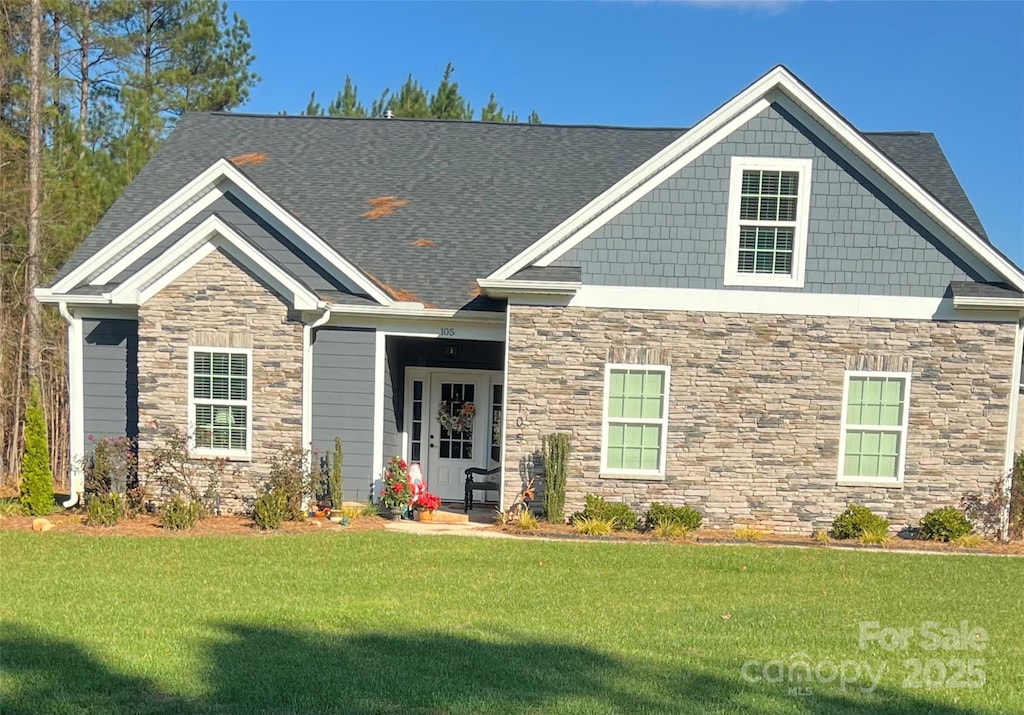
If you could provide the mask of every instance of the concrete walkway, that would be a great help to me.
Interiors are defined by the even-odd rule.
[[[463,523],[425,523],[407,520],[391,520],[385,526],[386,530],[422,535],[443,535],[470,536],[488,538],[518,538],[516,536],[488,529],[489,524],[471,522]]]

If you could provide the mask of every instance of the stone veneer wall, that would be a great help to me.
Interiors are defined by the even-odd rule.
[[[302,324],[278,295],[217,249],[139,309],[138,373],[139,377],[140,465],[164,442],[161,433],[165,428],[185,429],[188,417],[188,347],[252,347],[252,460],[228,462],[220,491],[222,512],[229,513],[247,510],[268,473],[269,461],[281,446],[301,442],[302,392]],[[140,470],[141,480],[147,480],[144,466]]]
[[[511,306],[506,418],[506,503],[511,503],[537,456],[543,434],[570,431],[574,439],[566,499],[566,513],[581,509],[586,492],[628,502],[636,510],[644,510],[651,501],[692,504],[702,510],[708,527],[729,527],[739,522],[778,532],[805,533],[828,526],[848,502],[862,503],[889,518],[894,528],[916,523],[928,509],[957,503],[964,493],[990,488],[1003,469],[1007,431],[1014,324],[815,317]],[[665,481],[601,478],[600,463],[604,368],[611,350],[619,354],[630,349],[651,350],[666,356],[671,367],[667,468]],[[912,374],[906,467],[903,488],[836,486],[844,370],[907,367]]]

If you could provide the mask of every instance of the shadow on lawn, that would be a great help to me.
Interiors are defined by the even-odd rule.
[[[422,713],[543,713],[555,710],[665,713],[762,712],[813,713],[966,715],[972,711],[917,699],[910,691],[877,691],[871,695],[834,693],[800,697],[787,696],[785,685],[750,685],[741,680],[739,666],[722,668],[709,661],[708,670],[731,674],[727,677],[618,659],[584,648],[534,641],[498,644],[441,634],[358,636],[339,639],[318,634],[231,624],[224,628],[224,638],[211,645],[206,662],[194,665],[205,681],[204,694],[190,699],[162,690],[149,680],[111,670],[72,642],[41,636],[21,626],[5,626],[0,633],[0,668],[3,674],[0,709],[5,715],[34,715],[53,712],[100,713],[115,715],[171,713]]]

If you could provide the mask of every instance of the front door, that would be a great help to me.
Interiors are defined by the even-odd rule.
[[[425,407],[428,412],[428,463],[427,484],[430,491],[445,500],[461,501],[464,495],[465,469],[475,466],[486,466],[488,462],[487,446],[490,442],[489,425],[486,413],[489,407],[487,397],[488,378],[485,374],[437,372],[430,376],[430,399]]]

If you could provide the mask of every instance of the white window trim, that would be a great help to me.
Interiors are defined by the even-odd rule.
[[[188,407],[188,447],[190,456],[200,458],[223,458],[233,461],[249,461],[252,457],[252,431],[253,419],[252,400],[254,388],[252,376],[253,367],[252,348],[240,348],[197,346],[190,346],[188,350],[188,383],[187,387]],[[246,431],[246,450],[197,447],[195,443],[196,421],[195,411],[196,403],[194,396],[194,355],[198,352],[225,353],[230,354],[245,354],[247,358],[247,400],[215,400],[219,403],[247,407]]]
[[[748,286],[800,288],[804,286],[810,206],[812,159],[733,157],[731,161],[724,274],[723,283],[727,286]],[[794,225],[794,237],[792,270],[789,275],[774,274],[740,273],[738,269],[742,175],[745,170],[754,171],[782,171],[797,172],[799,176],[796,222],[768,221],[745,221],[741,223],[768,226]]]
[[[852,486],[902,486],[904,477],[906,457],[911,394],[911,372],[875,371],[863,371],[847,370],[844,374],[844,381],[842,402],[841,425],[837,470],[837,484]],[[900,433],[900,451],[897,468],[896,478],[878,477],[848,476],[844,474],[845,460],[845,451],[848,427],[872,430],[877,428],[858,425],[848,426],[847,421],[850,379],[853,377],[894,378],[904,380],[904,406],[901,424],[898,428],[891,426],[877,427],[878,431],[890,432],[898,429]]]
[[[601,476],[607,478],[661,480],[665,480],[668,445],[668,420],[670,389],[670,366],[657,364],[605,363],[603,406],[601,432]],[[610,378],[613,370],[655,371],[664,373],[664,389],[661,418],[657,420],[649,418],[615,418],[616,422],[639,424],[660,424],[662,431],[662,439],[658,470],[630,469],[613,469],[608,467],[607,458],[609,414]]]

